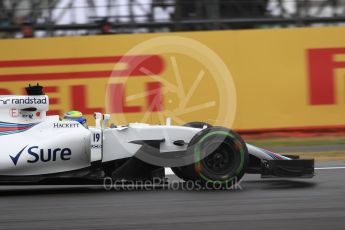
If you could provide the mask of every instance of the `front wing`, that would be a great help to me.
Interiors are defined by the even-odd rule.
[[[270,160],[262,161],[261,166],[261,177],[264,178],[312,178],[314,175],[314,160],[312,159],[293,159],[289,160]]]

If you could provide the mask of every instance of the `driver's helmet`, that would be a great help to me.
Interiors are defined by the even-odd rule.
[[[85,127],[87,128],[87,120],[80,111],[70,111],[65,113],[63,119],[66,120],[79,122],[81,124]]]

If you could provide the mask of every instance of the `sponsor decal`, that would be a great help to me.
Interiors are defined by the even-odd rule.
[[[27,149],[28,150],[24,153],[29,155],[29,159],[26,161],[28,164],[32,164],[40,162],[46,163],[47,162],[54,162],[58,160],[67,161],[71,159],[72,153],[71,149],[69,148],[57,148],[49,149],[51,148],[45,149],[39,148],[39,146],[32,146],[28,148],[27,148],[28,144],[15,155],[9,155],[14,165],[16,166],[20,157],[23,153],[25,149]]]
[[[215,123],[244,131],[271,129],[280,129],[284,127],[306,127],[314,128],[336,126],[343,123],[345,99],[344,94],[345,51],[344,40],[340,39],[344,32],[344,28],[307,28],[296,30],[269,30],[262,32],[252,31],[244,33],[231,31],[188,33],[160,36],[161,40],[155,40],[155,35],[140,35],[108,38],[100,37],[83,37],[79,43],[67,38],[52,39],[43,44],[32,44],[37,51],[35,56],[24,54],[21,48],[23,41],[15,41],[19,45],[10,47],[3,43],[0,64],[0,95],[22,95],[26,89],[18,87],[18,82],[24,86],[30,83],[37,82],[45,86],[44,92],[50,96],[49,101],[51,108],[47,115],[62,114],[71,108],[81,111],[90,119],[95,111],[111,114],[118,123],[137,122],[160,123],[168,115],[175,124],[183,124],[196,119]],[[212,74],[214,59],[200,54],[206,49],[195,49],[188,43],[182,43],[179,49],[176,40],[164,42],[165,37],[187,37],[203,44],[218,54],[226,65],[234,69],[234,80],[238,95],[237,101],[242,109],[236,111],[236,118],[233,126],[228,122],[215,122],[216,113],[229,117],[225,112],[217,111],[227,106],[225,90],[215,90],[214,78],[220,79],[225,74]],[[259,46],[253,39],[258,33],[262,40]],[[287,42],[285,38],[287,34],[299,42]],[[0,97],[0,106],[11,101],[6,101],[7,97]],[[95,51],[91,46],[96,42],[101,46]],[[208,60],[209,64],[203,65],[198,59]],[[225,38],[213,43],[210,38]],[[74,56],[73,49],[80,50],[78,56]],[[208,103],[208,99],[215,99],[215,104]],[[120,42],[131,45],[118,46]],[[61,54],[61,46],[67,51]],[[218,84],[226,88],[229,84]],[[117,41],[109,44],[108,39]],[[244,64],[251,68],[241,68]],[[201,64],[204,68],[199,73]],[[56,52],[59,57],[53,57]],[[205,111],[195,111],[201,108]],[[9,58],[8,53],[14,54]]]
[[[33,119],[34,115],[35,114],[29,113],[31,114],[23,114],[21,115],[24,119],[25,118]]]
[[[54,123],[53,126],[53,128],[77,128],[79,127],[79,123],[72,123],[74,124],[68,123]]]
[[[10,100],[11,99],[1,100],[0,98],[0,103],[4,104],[4,105],[8,104],[8,103]]]
[[[17,109],[11,109],[10,112],[10,116],[14,118],[18,117],[19,115],[19,110]]]
[[[101,149],[102,147],[102,145],[98,144],[93,144],[92,143],[91,148],[97,149]]]
[[[339,55],[345,55],[345,47],[339,48],[325,48],[309,49],[307,50],[309,81],[309,97],[311,105],[331,105],[336,104],[336,70],[345,68],[345,60],[338,60],[336,57]]]
[[[144,55],[108,56],[90,57],[59,58],[49,59],[10,60],[0,61],[0,68],[14,68],[19,69],[23,67],[32,67],[37,68],[51,66],[69,66],[91,64],[107,64],[122,65],[125,67],[116,70],[110,69],[99,71],[85,71],[61,72],[37,73],[33,74],[24,72],[19,74],[0,74],[0,82],[25,81],[37,81],[37,82],[49,80],[94,79],[106,79],[110,76],[118,78],[148,78],[147,71],[152,75],[159,75],[166,69],[162,55],[146,54]],[[127,104],[126,85],[119,83],[109,84],[109,93],[107,100],[110,102],[109,109],[112,113],[135,113],[149,111],[154,112],[163,110],[162,84],[158,81],[152,81],[143,83],[146,101],[141,105],[132,106]],[[50,105],[56,105],[57,109],[48,111],[48,115],[62,114],[64,109],[60,96],[61,90],[68,90],[70,94],[68,103],[70,108],[81,111],[86,115],[92,115],[96,111],[105,112],[106,108],[102,106],[91,106],[87,98],[90,93],[92,86],[83,84],[76,84],[66,86],[65,84],[45,87],[45,93],[56,93],[57,97],[51,97],[49,101]],[[0,88],[0,94],[17,94],[5,88]]]
[[[9,155],[11,159],[15,166],[16,164],[17,166],[17,163],[22,153],[25,149],[27,146],[24,147],[24,148],[19,151],[21,152],[19,152],[13,156],[11,155]]]
[[[26,105],[27,104],[47,104],[47,98],[34,98],[28,97],[26,98],[14,98],[11,100],[12,104],[20,105],[22,104]]]

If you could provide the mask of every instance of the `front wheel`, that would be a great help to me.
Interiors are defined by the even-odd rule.
[[[191,164],[191,165],[179,167],[177,175],[178,176],[185,180],[199,181],[202,185],[213,188],[231,186],[240,181],[246,170],[249,161],[248,152],[246,145],[240,136],[232,130],[220,127],[210,127],[201,131],[192,139],[188,146],[189,154],[194,154],[195,163]]]
[[[184,168],[182,167],[172,167],[171,169],[176,176],[185,181],[196,180],[197,178],[189,176],[185,173],[183,171]],[[184,126],[186,127],[199,128],[201,129],[205,127],[208,128],[213,126],[205,122],[194,121],[196,122],[190,122],[183,125]]]

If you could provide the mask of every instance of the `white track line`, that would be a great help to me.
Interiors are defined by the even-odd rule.
[[[314,169],[316,170],[334,170],[341,169],[345,169],[345,166],[341,166],[337,167],[320,167]],[[165,174],[168,175],[174,175],[174,174],[170,168],[166,168],[165,170]]]
[[[345,166],[341,166],[343,167],[325,167],[315,168],[315,170],[328,170],[341,169],[345,169]]]

